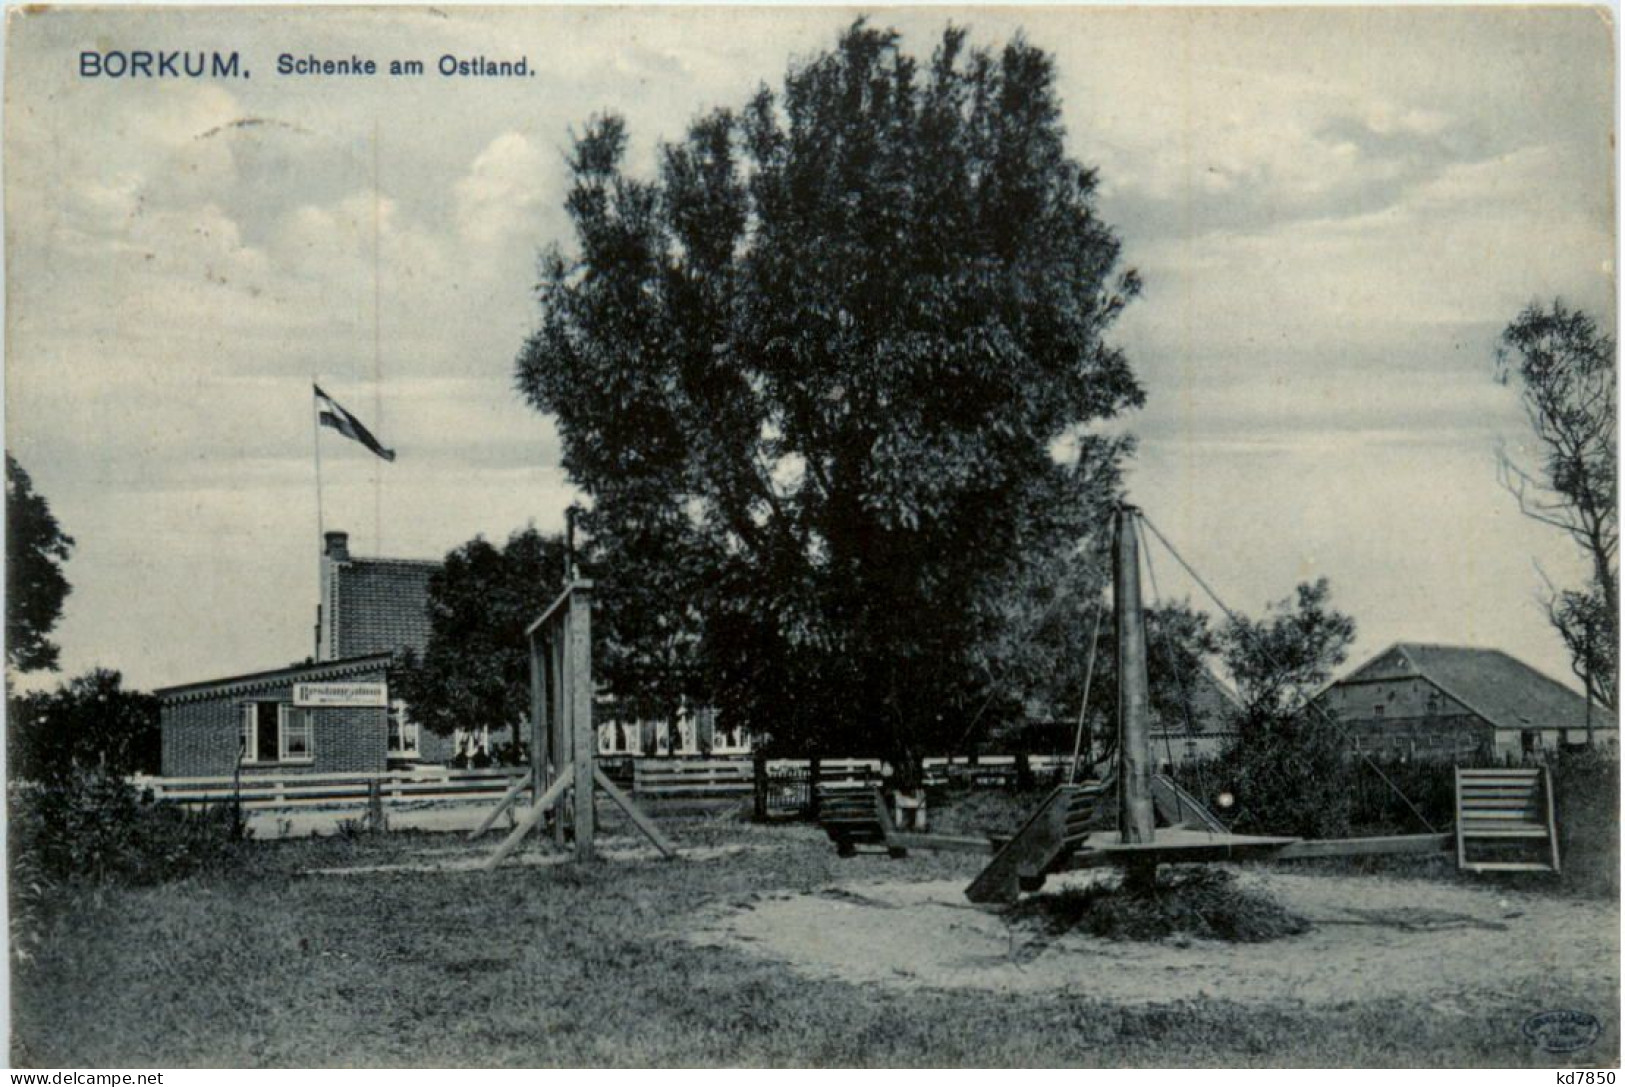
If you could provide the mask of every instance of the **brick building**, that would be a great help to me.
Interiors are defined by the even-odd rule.
[[[460,751],[471,756],[510,739],[503,730],[477,729],[451,737],[438,737],[412,723],[408,707],[388,695],[389,667],[395,653],[405,649],[424,650],[430,633],[427,605],[428,582],[439,562],[352,556],[346,532],[329,532],[324,536],[313,655],[307,662],[271,670],[159,689],[162,741],[161,772],[166,776],[213,776],[233,773],[240,751],[244,773],[355,772],[452,761]],[[377,703],[335,705],[334,701]],[[347,697],[339,688],[353,686]]]
[[[1234,719],[1241,707],[1235,692],[1204,666],[1191,678],[1189,688],[1184,694],[1189,703],[1189,716],[1166,721],[1154,711],[1148,735],[1152,759],[1160,767],[1176,766],[1219,755],[1234,737]]]
[[[167,777],[232,775],[240,761],[243,773],[282,773],[381,772],[387,768],[391,716],[387,696],[388,653],[308,664],[178,686],[156,692],[161,701],[161,773]]]
[[[268,671],[191,683],[159,690],[164,776],[218,776],[232,773],[240,750],[244,773],[371,772],[488,754],[513,740],[511,728],[472,727],[449,737],[438,736],[412,722],[409,706],[388,696],[389,668],[396,652],[425,649],[431,632],[427,606],[429,579],[441,564],[434,561],[352,556],[346,532],[327,532],[323,542],[313,654],[309,661]],[[747,731],[720,729],[710,708],[685,709],[671,721],[617,721],[612,704],[604,701],[598,713],[600,751],[607,755],[747,754],[751,744]],[[379,684],[374,705],[305,705],[298,697],[301,685]],[[332,691],[306,690],[312,698],[334,698]]]
[[[1618,723],[1612,712],[1587,700],[1567,687],[1499,650],[1401,643],[1389,647],[1320,694],[1316,701],[1335,715],[1361,750],[1377,755],[1447,761],[1479,759],[1520,760],[1565,747],[1583,746],[1586,742],[1588,717],[1600,747],[1617,747]]]

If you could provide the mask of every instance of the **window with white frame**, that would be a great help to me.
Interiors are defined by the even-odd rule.
[[[241,762],[252,764],[268,764],[282,762],[311,762],[314,756],[313,711],[279,702],[262,701],[245,703],[242,707],[239,741]]]
[[[719,754],[731,754],[748,753],[751,749],[751,739],[748,729],[736,724],[728,726],[721,722],[715,709],[708,708],[700,711],[702,721],[709,717],[712,737],[712,752]]]
[[[685,709],[679,713],[676,725],[677,753],[682,754],[698,754],[698,729],[692,715]]]
[[[397,757],[416,757],[420,754],[419,743],[419,725],[411,720],[405,702],[398,700],[391,700],[388,718],[388,732],[387,747],[389,755]]]
[[[281,739],[279,757],[282,762],[309,761],[313,758],[313,711],[284,705],[279,713],[280,735]]]
[[[489,726],[476,729],[455,729],[453,735],[453,746],[456,753],[465,757],[471,758],[477,755],[489,755],[491,743]]]
[[[600,754],[619,754],[642,755],[640,727],[638,723],[611,719],[599,724],[598,729]]]

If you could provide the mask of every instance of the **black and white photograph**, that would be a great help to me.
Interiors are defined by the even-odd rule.
[[[4,61],[7,1066],[60,1073],[129,1070],[124,1087],[188,1085],[186,1069],[692,1068],[1522,1069],[1610,1084],[1620,1059],[1616,15],[1612,7],[655,6],[7,6]]]

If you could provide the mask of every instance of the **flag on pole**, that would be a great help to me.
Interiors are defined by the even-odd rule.
[[[395,451],[384,447],[358,419],[329,396],[317,385],[312,384],[318,406],[320,424],[336,430],[345,436],[365,446],[382,459],[393,462],[396,456]]]

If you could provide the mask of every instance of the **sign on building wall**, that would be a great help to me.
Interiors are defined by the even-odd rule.
[[[293,702],[295,706],[314,707],[367,707],[388,708],[387,682],[310,682],[293,684]]]

